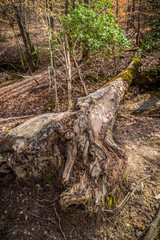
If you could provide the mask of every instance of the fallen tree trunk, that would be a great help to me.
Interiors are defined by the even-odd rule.
[[[140,59],[133,59],[128,68],[108,83],[102,88],[86,97],[78,99],[75,109],[70,112],[44,114],[31,119],[15,128],[0,139],[0,150],[8,164],[19,178],[26,182],[47,178],[51,179],[57,186],[61,186],[60,204],[64,209],[73,205],[83,205],[88,211],[92,212],[103,211],[107,194],[113,189],[119,177],[123,172],[125,168],[126,162],[125,152],[115,143],[112,134],[113,127],[120,102],[124,95],[134,75],[137,71]]]

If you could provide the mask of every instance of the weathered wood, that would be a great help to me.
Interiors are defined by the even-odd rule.
[[[1,138],[0,143],[0,151],[7,160],[8,164],[16,174],[18,178],[26,182],[42,179],[43,177],[52,179],[57,186],[62,186],[63,191],[60,196],[60,204],[64,209],[72,205],[84,205],[86,209],[91,212],[103,211],[107,194],[113,189],[119,177],[124,171],[126,164],[125,152],[115,143],[112,135],[112,131],[120,102],[124,95],[132,79],[138,68],[139,59],[133,59],[128,68],[107,84],[102,88],[86,97],[78,99],[76,106],[71,112],[57,113],[49,113],[38,116],[20,125]]]

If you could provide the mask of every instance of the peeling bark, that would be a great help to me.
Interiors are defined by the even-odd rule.
[[[120,102],[124,95],[135,73],[137,72],[139,59],[134,59],[127,69],[103,87],[95,92],[83,98],[78,99],[76,106],[72,112],[56,113],[49,113],[38,116],[18,126],[0,139],[0,150],[17,177],[25,182],[36,181],[45,177],[49,177],[59,186],[63,186],[64,191],[60,194],[60,205],[65,209],[73,205],[83,205],[87,211],[92,212],[104,211],[105,205],[105,200],[108,194],[115,186],[119,177],[124,171],[126,164],[126,158],[125,153],[114,141],[112,134],[113,127]]]

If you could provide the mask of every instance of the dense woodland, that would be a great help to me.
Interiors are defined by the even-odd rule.
[[[51,239],[116,240],[160,240],[160,106],[160,2],[156,0],[15,0],[1,0],[0,5],[0,182],[0,239],[8,240],[35,239],[47,240]]]

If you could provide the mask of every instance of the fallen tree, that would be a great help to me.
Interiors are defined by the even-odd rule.
[[[76,106],[71,112],[55,113],[44,114],[31,119],[18,126],[5,135],[0,140],[0,153],[2,153],[8,164],[15,173],[17,177],[25,182],[36,181],[40,179],[51,179],[60,190],[60,205],[65,209],[73,205],[83,205],[85,209],[91,212],[103,211],[105,207],[105,201],[108,194],[115,186],[126,165],[126,158],[124,150],[119,147],[115,142],[113,137],[112,132],[120,102],[138,69],[140,58],[133,59],[128,68],[113,79],[102,88],[91,94],[86,97],[78,99]]]

